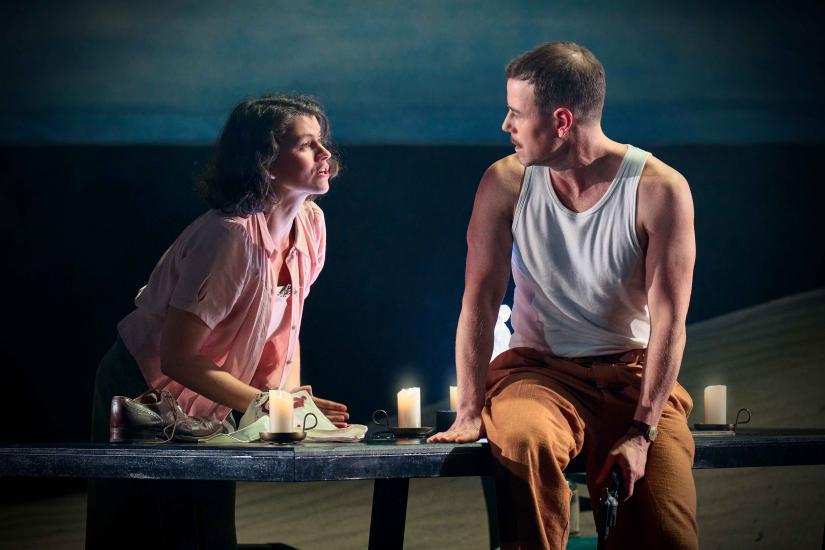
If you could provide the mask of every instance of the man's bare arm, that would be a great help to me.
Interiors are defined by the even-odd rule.
[[[691,291],[693,267],[695,259],[695,242],[693,224],[693,205],[688,185],[682,176],[652,157],[649,162],[656,174],[649,183],[640,184],[639,199],[639,215],[647,240],[645,265],[647,298],[651,321],[651,328],[646,365],[643,369],[640,396],[633,418],[652,426],[657,424],[677,378],[685,345],[685,323]],[[617,441],[608,455],[596,481],[597,486],[605,483],[613,464],[618,464],[622,468],[626,499],[632,496],[636,482],[644,476],[648,451],[650,444],[643,436],[629,433]]]
[[[646,287],[651,323],[651,328],[646,365],[643,372],[640,397],[633,419],[656,426],[678,376],[686,340],[685,323],[691,294],[693,271],[696,256],[693,203],[688,184],[682,176],[674,172],[664,183],[650,186],[645,190],[646,211],[644,225],[648,240],[646,256]]]
[[[459,399],[456,423],[446,432],[437,434],[428,440],[432,442],[459,442],[474,441],[481,437],[481,411],[484,403],[485,377],[493,347],[493,331],[499,308],[509,281],[512,240],[511,224],[524,170],[515,157],[511,156],[497,162],[487,170],[479,185],[467,234],[468,249],[465,272],[465,286],[456,337],[456,359]]]

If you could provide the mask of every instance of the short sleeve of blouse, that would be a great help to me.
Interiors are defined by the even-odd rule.
[[[201,227],[178,249],[176,258],[179,277],[170,299],[170,306],[192,313],[198,317],[212,330],[225,319],[232,310],[242,292],[247,280],[251,263],[252,249],[251,243],[243,228],[221,220]]]

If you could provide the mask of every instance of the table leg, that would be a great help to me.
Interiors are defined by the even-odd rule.
[[[492,476],[481,476],[482,485],[487,512],[488,524],[488,532],[490,548],[492,550],[499,548],[498,525],[498,518],[496,498],[495,478]]]
[[[375,479],[374,484],[374,489],[371,519],[369,545],[369,550],[390,550],[395,549],[402,550],[404,537],[409,483],[409,479],[405,478],[401,479]]]

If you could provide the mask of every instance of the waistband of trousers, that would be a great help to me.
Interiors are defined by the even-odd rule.
[[[613,354],[594,356],[578,357],[564,358],[586,367],[590,367],[595,364],[621,365],[634,364],[645,364],[647,349],[634,349]]]

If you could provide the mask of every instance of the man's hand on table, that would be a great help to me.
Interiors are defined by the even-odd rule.
[[[451,443],[449,442],[461,443],[474,442],[480,439],[484,434],[483,424],[480,415],[468,418],[458,417],[452,426],[445,432],[440,432],[427,439],[427,443]]]
[[[347,421],[350,417],[344,404],[317,397],[313,394],[311,385],[304,385],[292,389],[290,394],[301,390],[305,390],[311,395],[314,402],[321,412],[338,428],[345,428],[348,426]]]
[[[651,444],[643,436],[627,434],[618,440],[609,454],[596,481],[596,486],[602,486],[606,484],[613,464],[617,464],[620,468],[622,473],[624,501],[632,496],[634,488],[636,482],[644,477],[648,450]]]

